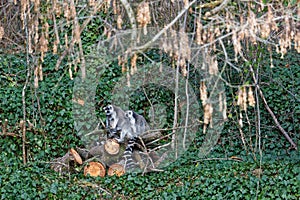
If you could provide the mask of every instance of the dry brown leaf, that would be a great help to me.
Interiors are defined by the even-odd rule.
[[[263,171],[261,168],[256,168],[258,169],[254,169],[252,172],[253,175],[257,177],[260,177],[262,175]]]
[[[85,101],[81,99],[74,99],[76,98],[72,99],[72,101],[77,103],[82,106],[85,104]]]
[[[118,15],[117,20],[117,27],[120,31],[122,29],[123,19],[122,21],[122,16],[120,15]]]
[[[147,2],[143,2],[139,4],[137,10],[137,21],[140,27],[143,27],[144,32],[145,36],[147,33],[147,28],[146,30],[147,23],[148,25],[151,21],[150,10],[149,3]]]
[[[4,35],[4,29],[1,25],[0,28],[0,39],[1,41]]]
[[[248,101],[250,106],[253,107],[255,106],[255,100],[253,92],[251,87],[249,87],[248,94]]]
[[[200,83],[200,98],[202,101],[202,102],[203,107],[206,103],[208,94],[207,93],[207,88],[204,81],[203,81],[201,82]]]

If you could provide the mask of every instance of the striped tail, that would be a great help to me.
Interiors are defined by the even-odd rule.
[[[132,169],[134,169],[137,165],[137,164],[133,159],[133,150],[136,143],[136,139],[134,137],[133,139],[129,139],[128,142],[128,143],[124,152],[123,159],[124,157],[125,163],[125,170]]]

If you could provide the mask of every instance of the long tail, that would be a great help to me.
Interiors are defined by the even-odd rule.
[[[133,150],[136,143],[136,139],[134,138],[129,140],[124,153],[123,158],[125,161],[125,170],[129,170],[135,168],[136,168],[137,164],[133,159]]]

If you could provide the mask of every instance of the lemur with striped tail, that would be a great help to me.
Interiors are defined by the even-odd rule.
[[[129,110],[125,112],[125,117],[129,119],[131,126],[131,128],[133,132],[133,137],[137,137],[141,135],[150,129],[148,124],[144,117],[135,112],[131,110]]]
[[[125,113],[120,107],[113,105],[109,105],[103,108],[106,114],[106,128],[108,131],[108,138],[114,138],[120,143],[124,142],[124,140],[126,136],[127,135],[131,136],[132,132],[133,132],[131,126],[130,122],[126,116],[125,117]],[[116,138],[116,133],[119,132],[120,132],[120,138]]]
[[[125,162],[125,169],[133,168],[137,165],[132,158],[133,150],[135,146],[137,137],[144,133],[145,131],[149,130],[149,126],[144,117],[131,110],[125,112],[120,108],[113,105],[109,105],[104,108],[106,115],[106,126],[109,133],[109,137],[113,137],[120,143],[124,142],[124,139],[127,138],[128,142],[124,153],[123,158]],[[120,138],[115,138],[116,134],[120,130]]]

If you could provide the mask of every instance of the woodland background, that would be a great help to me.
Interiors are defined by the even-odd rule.
[[[163,1],[89,0],[85,1],[69,0],[0,0],[0,7],[0,137],[0,199],[99,199],[103,198],[124,199],[270,199],[300,199],[300,157],[299,153],[300,125],[300,20],[300,12],[299,1],[269,1],[265,0],[249,1],[231,1],[227,0],[205,1]],[[99,118],[104,120],[104,114],[100,109],[111,101],[111,91],[114,85],[122,76],[133,77],[137,70],[147,64],[163,62],[179,70],[181,76],[190,78],[199,97],[199,105],[203,106],[202,125],[189,149],[175,162],[164,168],[162,172],[141,173],[130,173],[120,177],[85,177],[82,172],[56,173],[49,167],[54,158],[64,155],[71,147],[84,146],[74,127],[74,120],[72,111],[74,78],[79,76],[84,79],[89,70],[86,56],[94,45],[106,39],[120,35],[128,29],[142,28],[145,35],[149,27],[179,33],[178,41],[174,41],[170,44],[162,39],[163,51],[153,49],[141,48],[136,52],[133,48],[110,64],[106,69],[98,84],[95,107]],[[203,127],[208,126],[212,113],[206,112],[204,103],[206,90],[203,84],[207,81],[198,77],[193,70],[200,66],[189,65],[191,43],[196,49],[207,53],[208,74],[220,78],[225,84],[225,97],[227,106],[223,108],[225,123],[218,142],[206,157],[200,159],[197,151],[204,139]],[[174,127],[172,114],[175,100],[172,95],[161,95],[158,90],[152,89],[152,98],[162,102],[171,102],[170,127]],[[133,108],[142,112],[146,109],[144,96],[136,93]]]

